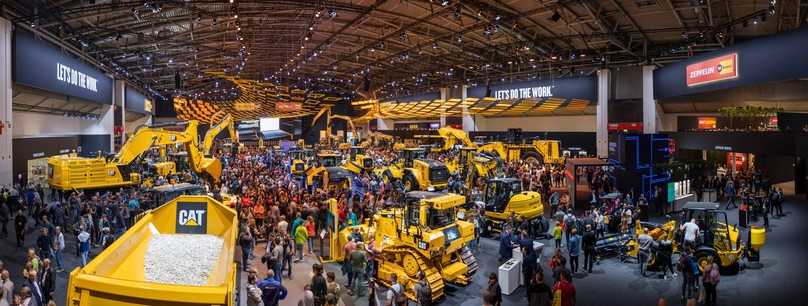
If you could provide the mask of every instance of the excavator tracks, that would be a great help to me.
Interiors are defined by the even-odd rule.
[[[377,274],[377,281],[388,287],[391,285],[390,280],[390,275],[395,272],[398,278],[398,283],[404,286],[407,297],[412,300],[416,300],[416,296],[414,290],[414,286],[417,282],[417,276],[418,272],[424,272],[427,281],[431,288],[433,301],[441,299],[444,294],[444,281],[437,267],[429,265],[427,260],[424,256],[413,250],[407,247],[395,246],[383,248],[382,253],[378,260],[379,266]]]

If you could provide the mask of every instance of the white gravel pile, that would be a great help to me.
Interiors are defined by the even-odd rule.
[[[170,284],[202,286],[206,284],[209,276],[217,263],[224,240],[216,236],[203,234],[156,234],[149,240],[144,262],[145,280],[152,282]]]

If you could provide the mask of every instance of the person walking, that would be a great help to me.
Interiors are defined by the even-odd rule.
[[[316,238],[316,228],[314,219],[312,215],[308,215],[307,221],[305,225],[307,232],[307,234],[308,238],[307,238],[309,255],[314,256],[314,242]]]
[[[261,298],[264,306],[278,306],[280,300],[282,300],[286,298],[288,292],[286,288],[282,286],[280,281],[280,277],[276,277],[273,270],[268,270],[266,278],[257,284],[257,286],[261,291]]]
[[[315,263],[312,267],[313,273],[314,274],[311,280],[311,289],[314,295],[315,306],[324,306],[327,293],[327,283],[325,279],[322,274],[323,272],[323,267],[319,263]]]
[[[583,235],[582,240],[584,256],[584,270],[588,273],[592,273],[594,261],[595,253],[595,248],[597,240],[596,235],[590,224],[587,223],[585,232]]]
[[[52,295],[55,291],[55,281],[53,273],[53,269],[51,267],[51,263],[50,259],[45,258],[43,261],[42,267],[40,271],[39,283],[42,289],[44,298],[43,303],[47,304],[48,302],[52,300]]]
[[[537,257],[536,253],[533,249],[531,243],[531,246],[524,245],[520,248],[523,255],[522,271],[523,275],[523,279],[527,284],[536,272],[540,269],[537,263]]]
[[[247,306],[264,306],[262,298],[262,293],[261,289],[257,285],[257,277],[255,273],[249,273],[248,275],[246,288],[247,302]]]
[[[64,271],[63,267],[62,258],[63,251],[65,247],[65,242],[63,233],[60,226],[56,226],[54,229],[53,241],[52,250],[52,256],[56,263],[56,272],[62,272]]]
[[[562,228],[563,226],[561,222],[556,222],[556,224],[554,227],[553,231],[553,235],[555,243],[555,247],[556,249],[560,249],[562,245],[561,243],[563,231]]]
[[[406,306],[408,303],[408,299],[404,291],[404,287],[398,283],[398,278],[396,273],[391,273],[391,286],[387,292],[385,305],[394,306]]]
[[[304,253],[303,249],[308,240],[308,232],[305,226],[301,224],[300,226],[297,226],[294,232],[295,252],[299,255],[295,261],[298,262],[303,260]]]
[[[421,306],[432,306],[432,293],[431,288],[429,284],[426,280],[425,274],[423,271],[419,271],[417,277],[418,280],[414,286],[414,289],[417,303]]]
[[[559,274],[560,279],[555,285],[553,289],[553,295],[554,305],[563,306],[574,306],[576,303],[576,293],[575,286],[571,282],[571,275],[569,271],[564,270]]]
[[[14,219],[15,225],[15,230],[17,246],[18,248],[23,247],[25,231],[25,229],[27,222],[27,217],[23,213],[22,209],[18,209]]]
[[[353,285],[350,289],[352,294],[356,294],[357,297],[361,297],[364,296],[363,288],[365,288],[365,275],[367,258],[366,258],[364,245],[363,242],[358,242],[356,248],[349,254],[351,267],[351,272],[353,275]]]
[[[498,283],[498,279],[497,274],[493,272],[489,274],[488,281],[488,286],[487,290],[488,294],[492,295],[491,302],[492,306],[502,306],[502,291],[500,286]]]
[[[26,285],[31,289],[31,297],[32,297],[30,306],[44,306],[44,295],[45,293],[40,284],[37,277],[38,274],[36,270],[32,270],[28,272]]]
[[[9,271],[4,269],[0,271],[0,306],[9,306],[14,305],[13,301],[14,291],[14,284],[10,277]]]
[[[724,189],[727,200],[727,202],[726,209],[729,210],[732,204],[733,208],[737,208],[738,207],[735,202],[736,198],[736,190],[734,184],[732,180],[728,180]]]
[[[4,239],[8,237],[8,233],[7,224],[11,218],[11,212],[7,202],[5,199],[2,199],[3,195],[0,193],[0,235],[3,237],[0,237]]]
[[[86,231],[84,227],[80,227],[80,232],[77,237],[79,244],[78,250],[79,250],[81,258],[81,265],[82,267],[86,266],[89,259],[90,243],[90,234]]]
[[[580,237],[577,233],[577,229],[573,227],[570,231],[569,241],[567,246],[568,248],[568,252],[570,259],[570,265],[572,273],[577,273],[579,262],[578,258],[579,258],[581,250],[581,244]]]
[[[544,275],[542,271],[538,270],[530,280],[529,284],[527,286],[527,297],[529,306],[549,306],[553,300],[553,296],[552,289],[548,285],[544,283]]]
[[[704,273],[702,281],[704,287],[705,293],[705,305],[715,305],[717,296],[717,286],[720,281],[720,276],[719,269],[718,265],[714,262],[714,258],[711,256],[708,257],[707,265],[704,269]]]
[[[246,272],[249,270],[249,260],[251,253],[252,255],[253,238],[248,228],[243,228],[242,232],[239,236],[239,245],[241,250],[242,258],[242,270]]]

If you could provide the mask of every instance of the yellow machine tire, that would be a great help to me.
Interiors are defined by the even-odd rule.
[[[544,161],[540,154],[539,154],[535,152],[526,152],[522,154],[521,159],[527,162],[534,160],[538,162],[540,164],[544,164]]]

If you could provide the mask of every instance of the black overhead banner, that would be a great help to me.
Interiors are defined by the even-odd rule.
[[[803,27],[797,30],[756,39],[704,55],[696,56],[684,61],[669,65],[654,71],[654,99],[662,99],[736,87],[754,85],[766,82],[796,79],[808,77],[808,57],[805,52],[808,48],[808,27]]]
[[[28,86],[52,92],[103,104],[111,104],[113,87],[111,78],[91,65],[85,63],[60,50],[57,46],[35,38],[31,32],[16,29],[14,33],[14,82]]]
[[[128,111],[144,114],[152,113],[153,109],[153,101],[151,98],[147,97],[135,89],[129,86],[126,86],[125,91],[125,109]]]
[[[556,98],[577,99],[596,101],[597,94],[596,79],[593,75],[588,77],[570,78],[565,78],[546,80],[537,80],[512,83],[491,85],[491,96],[498,100],[525,99],[531,98],[538,99],[554,97]],[[485,85],[468,88],[467,97],[485,98],[487,89]]]

